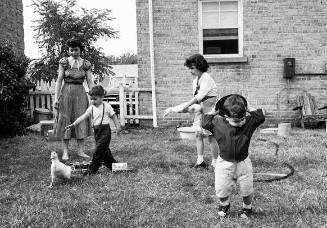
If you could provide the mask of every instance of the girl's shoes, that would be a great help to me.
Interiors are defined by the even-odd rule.
[[[204,161],[203,162],[199,164],[196,164],[192,167],[196,169],[199,168],[207,168],[208,166]]]

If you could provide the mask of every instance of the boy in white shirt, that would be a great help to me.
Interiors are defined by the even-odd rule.
[[[94,152],[92,160],[89,166],[87,174],[96,174],[101,165],[103,164],[112,171],[112,163],[116,163],[116,161],[113,157],[109,148],[111,137],[111,129],[109,123],[109,119],[112,119],[116,127],[118,134],[120,131],[120,124],[116,115],[113,109],[109,103],[103,101],[104,96],[105,92],[101,85],[96,85],[91,89],[89,93],[92,105],[88,107],[84,114],[79,117],[70,125],[66,126],[66,129],[70,129],[80,123],[84,120],[91,116],[96,144],[95,152]]]

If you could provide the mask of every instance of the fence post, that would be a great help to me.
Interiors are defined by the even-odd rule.
[[[46,108],[45,105],[45,101],[46,95],[45,94],[40,96],[41,98],[41,108]]]
[[[138,78],[135,77],[134,80],[135,96],[135,115],[138,116],[139,114],[139,106],[138,108],[139,104],[138,101],[139,97],[138,84]],[[135,122],[137,124],[139,123],[139,119],[136,119]]]
[[[124,92],[124,88],[123,83],[119,83],[119,99],[120,115],[120,122],[121,126],[125,126],[125,110],[124,112],[125,107],[124,100],[125,102]]]
[[[33,119],[34,112],[33,114],[34,108],[34,95],[29,94],[30,108],[29,106],[30,110],[30,115],[32,119]]]
[[[133,93],[130,89],[129,92],[129,104],[130,102],[129,107],[129,115],[135,115],[133,112]],[[133,119],[130,119],[130,123],[134,122],[133,121]]]

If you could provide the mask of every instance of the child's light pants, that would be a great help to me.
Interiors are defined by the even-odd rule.
[[[254,189],[253,188],[253,173],[252,164],[250,158],[248,157],[244,160],[240,162],[229,162],[224,160],[219,156],[216,163],[215,170],[215,187],[216,195],[220,198],[225,198],[230,196],[232,191],[233,186],[238,182],[240,189],[240,196],[244,197],[248,196],[253,193]]]

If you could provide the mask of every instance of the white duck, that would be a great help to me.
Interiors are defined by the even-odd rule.
[[[51,183],[49,186],[49,188],[53,187],[54,181],[56,178],[60,178],[69,179],[71,178],[72,171],[72,167],[70,166],[68,166],[59,161],[57,153],[54,151],[52,151],[51,154],[51,162],[52,160],[51,169]]]

